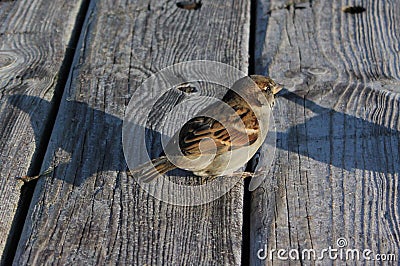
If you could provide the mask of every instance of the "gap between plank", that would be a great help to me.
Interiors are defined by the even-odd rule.
[[[64,91],[75,54],[77,45],[79,40],[86,16],[91,0],[83,0],[78,11],[74,27],[71,33],[71,37],[66,49],[65,53],[58,75],[58,79],[55,88],[53,97],[51,101],[52,104],[50,108],[48,116],[45,123],[44,132],[40,139],[36,154],[33,155],[33,158],[28,171],[28,176],[34,176],[39,174],[50,139],[58,112],[63,93]],[[3,257],[1,264],[4,265],[12,265],[18,245],[33,196],[37,181],[36,179],[22,186],[18,205],[7,240],[4,250]]]
[[[251,210],[251,193],[248,188],[249,188],[250,178],[246,178],[244,181],[243,204],[243,211],[242,234],[242,244],[241,265],[249,265],[250,261],[250,245]],[[257,0],[250,0],[250,25],[249,48],[249,59],[248,74],[255,74],[255,42],[256,30]],[[245,171],[248,172],[254,172],[257,165],[256,158],[257,154],[247,163]]]

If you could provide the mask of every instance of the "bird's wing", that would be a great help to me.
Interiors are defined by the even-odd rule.
[[[188,121],[182,128],[180,132],[179,142],[180,148],[185,155],[200,155],[200,147],[201,149],[201,153],[214,152],[218,154],[250,145],[256,141],[259,135],[259,126],[255,115],[250,109],[241,105],[230,105],[236,112],[237,116],[230,116],[216,115],[222,118],[218,120],[205,116],[196,117]],[[229,125],[227,128],[222,125]]]

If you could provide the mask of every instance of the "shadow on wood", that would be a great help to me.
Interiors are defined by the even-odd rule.
[[[398,172],[395,162],[391,164],[388,162],[397,160],[389,153],[381,153],[380,149],[375,149],[375,147],[369,147],[374,141],[383,142],[385,138],[400,139],[400,132],[395,128],[391,128],[347,114],[336,111],[332,109],[323,107],[306,98],[303,98],[292,92],[286,90],[282,92],[283,97],[312,111],[317,116],[307,119],[304,123],[291,126],[287,132],[277,132],[277,148],[301,154],[317,161],[349,171],[357,169],[385,173],[393,173]]]
[[[75,145],[83,145],[87,148],[96,147],[96,149],[101,149],[121,152],[115,156],[117,158],[123,156],[122,132],[123,120],[118,117],[106,113],[102,111],[91,108],[88,104],[76,101],[66,101],[69,110],[84,110],[87,112],[92,112],[92,116],[98,126],[102,127],[104,131],[98,130],[99,136],[84,137],[84,143],[74,143],[72,140],[72,145],[60,147],[55,149],[61,153],[56,154],[52,157],[61,161],[53,162],[51,167],[59,169],[68,167],[71,164],[81,164],[78,168],[80,172],[73,176],[65,176],[63,180],[76,186],[80,186],[87,178],[98,172],[112,171],[125,172],[128,168],[125,161],[112,160],[100,166],[94,167],[85,167],[85,164],[91,164],[88,162],[83,163],[81,159],[74,161],[74,155]],[[34,96],[22,95],[16,95],[9,96],[8,100],[9,104],[29,114],[32,128],[35,133],[35,143],[41,143],[42,133],[41,129],[43,128],[42,123],[45,123],[45,118],[43,118],[41,113],[36,112],[32,112],[33,108],[33,104],[50,105],[50,102]],[[163,153],[161,142],[162,135],[158,132],[149,128],[142,128],[146,135],[146,147],[147,153],[152,160],[164,154]],[[109,130],[119,133],[112,135],[119,140],[111,142],[114,143],[118,143],[119,147],[114,147],[111,149],[107,149],[107,140],[100,134]],[[170,171],[170,174],[175,177],[193,177],[194,175],[187,171],[180,169]],[[105,146],[99,148],[98,143],[91,143],[100,140]],[[38,151],[40,147],[36,147],[35,155]],[[198,182],[201,181],[195,177],[196,180],[190,180]],[[43,134],[51,134],[51,132],[46,132]],[[77,119],[78,123],[83,122]],[[94,161],[93,164],[95,165],[98,163]],[[154,143],[159,143],[159,145],[154,145]],[[94,173],[93,169],[97,169]]]

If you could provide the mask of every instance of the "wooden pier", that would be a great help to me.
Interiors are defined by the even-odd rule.
[[[315,250],[318,256],[323,249],[333,248],[370,250],[371,264],[398,265],[400,250],[400,2],[371,0],[356,1],[300,0],[203,0],[199,2],[160,0],[123,1],[99,0],[44,0],[22,1],[0,1],[0,249],[1,265],[97,265],[112,264],[145,265],[268,265],[329,265],[364,264],[366,259],[291,259],[289,251]],[[273,111],[276,130],[276,149],[273,162],[263,184],[253,192],[248,192],[248,182],[240,182],[220,199],[198,206],[176,206],[156,199],[145,191],[128,175],[122,144],[122,128],[125,110],[132,95],[144,80],[166,67],[190,60],[208,60],[225,63],[247,73],[268,75],[285,85],[285,90],[277,100]],[[34,176],[50,168],[55,169],[49,174],[27,184],[15,178],[24,175]],[[156,154],[162,151],[159,140],[150,137],[147,148]],[[185,97],[183,93],[165,102],[165,109],[174,106]],[[269,150],[263,148],[257,164],[261,167]],[[288,252],[278,258],[279,248]],[[137,109],[137,116],[146,115]],[[263,257],[272,251],[273,257]],[[158,122],[150,119],[150,125]]]

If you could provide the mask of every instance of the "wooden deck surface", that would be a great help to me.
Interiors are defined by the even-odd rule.
[[[320,250],[337,247],[337,239],[346,239],[348,249],[371,250],[373,254],[394,254],[396,261],[372,263],[398,266],[400,251],[400,47],[400,2],[371,0],[354,3],[346,1],[204,0],[193,9],[185,9],[185,2],[164,0],[160,1],[52,1],[36,0],[32,1],[0,1],[0,253],[2,265],[78,264],[189,265],[286,265],[288,261],[279,259],[275,251],[272,258],[258,258],[273,250]],[[168,66],[190,60],[209,60],[226,63],[245,72],[268,75],[286,86],[273,109],[276,128],[276,151],[270,172],[262,172],[266,179],[261,187],[250,193],[242,181],[222,197],[210,203],[193,207],[176,206],[153,198],[128,175],[122,145],[122,124],[128,102],[141,83],[151,75]],[[151,129],[167,111],[188,97],[184,92],[162,98],[163,110],[155,113],[148,122]],[[290,260],[293,265],[365,264],[361,261],[330,260],[327,255],[321,260]],[[147,132],[147,148],[155,157],[162,152],[157,132]],[[15,176],[35,175],[53,166],[54,172],[25,186]],[[257,168],[268,167],[269,146],[261,148]],[[358,13],[343,11],[344,6],[362,5]],[[210,90],[204,94],[220,98],[221,91]],[[137,110],[137,116],[146,115]]]
[[[258,4],[257,11],[255,60],[257,73],[267,73],[287,86],[288,92],[280,99],[274,111],[277,130],[277,150],[272,174],[278,182],[273,201],[267,187],[252,194],[251,265],[262,264],[254,252],[268,244],[268,250],[293,248],[299,250],[310,249],[321,250],[330,246],[337,249],[336,240],[344,237],[348,243],[347,248],[370,249],[377,253],[392,253],[399,257],[400,243],[400,185],[399,181],[400,165],[400,65],[399,40],[400,2],[364,1],[362,6],[367,10],[359,14],[343,13],[342,8],[351,3],[344,1],[311,1],[292,5],[284,9],[285,1],[265,1]],[[327,258],[319,262],[325,264],[333,263]],[[276,257],[270,263],[282,264]],[[387,264],[397,266],[399,260]]]
[[[53,104],[63,88],[68,70],[62,68],[63,62],[65,66],[68,60],[67,56],[73,55],[73,30],[82,1],[34,1],[30,3],[19,1],[1,1],[0,6],[0,135],[0,218],[1,222],[0,253],[3,262],[11,260],[15,251],[21,231],[29,202],[34,186],[30,185],[22,187],[22,183],[16,180],[17,175],[38,175],[51,131],[49,125],[56,115],[58,107]]]

